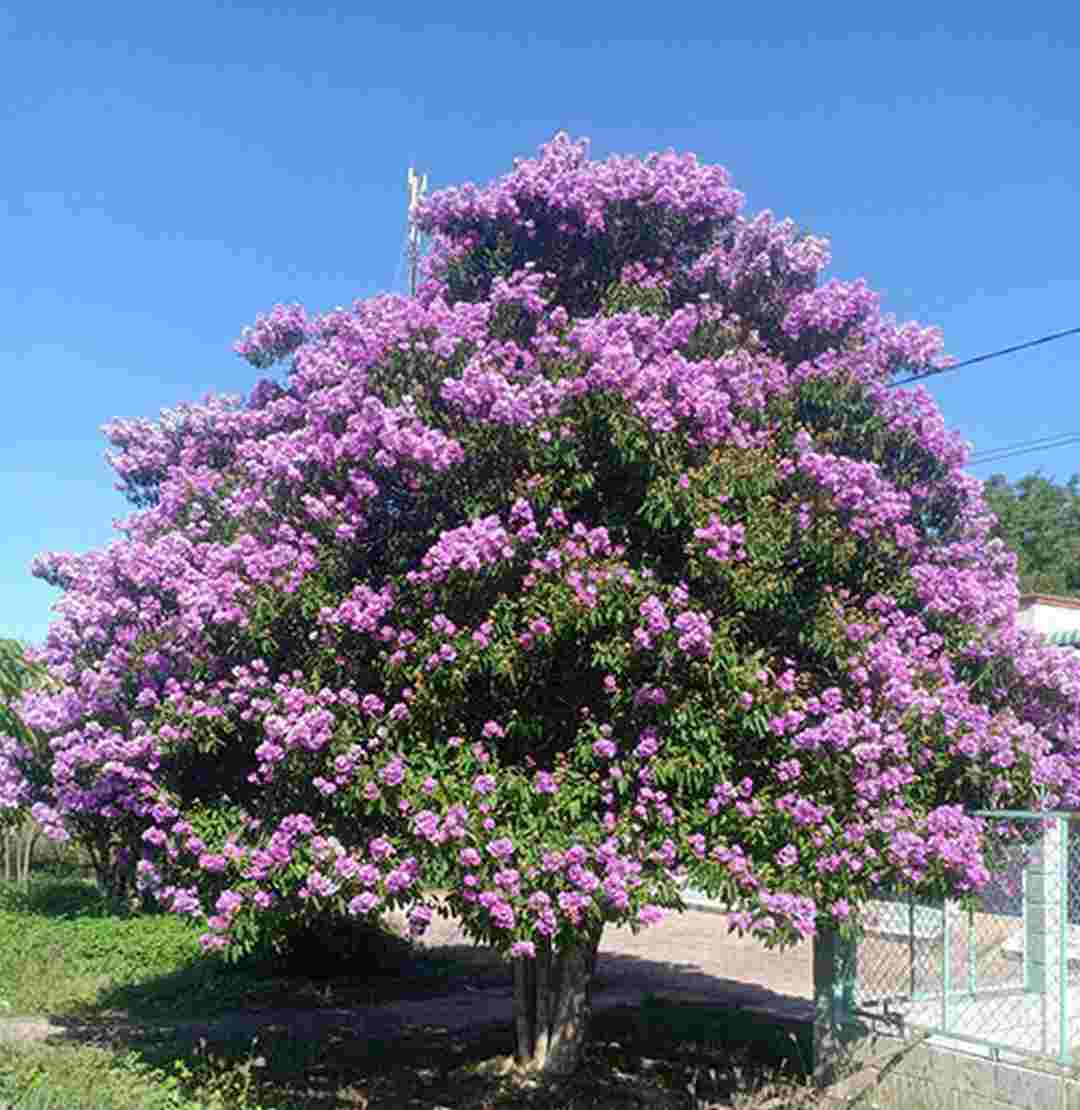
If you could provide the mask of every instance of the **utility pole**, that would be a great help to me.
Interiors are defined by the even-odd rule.
[[[409,268],[409,295],[415,295],[420,251],[420,232],[415,220],[416,210],[423,199],[428,185],[428,179],[426,174],[420,178],[410,166],[407,176],[407,186],[409,195],[408,214],[408,235],[407,252]]]

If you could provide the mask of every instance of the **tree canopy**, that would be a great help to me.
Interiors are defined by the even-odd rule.
[[[37,669],[26,657],[24,647],[15,639],[0,639],[0,733],[20,740],[28,738],[28,732],[15,711],[15,704],[32,681]]]
[[[22,816],[24,804],[30,796],[29,787],[15,760],[26,756],[35,743],[35,738],[18,713],[18,706],[25,691],[44,678],[44,669],[27,658],[24,646],[14,639],[0,639],[0,826]]]
[[[1000,540],[964,452],[926,392],[888,389],[896,373],[939,364],[938,332],[888,319],[864,282],[822,281],[828,244],[767,213],[747,218],[724,170],[678,154],[590,161],[586,145],[561,135],[492,184],[436,192],[419,214],[431,245],[417,297],[382,296],[317,316],[280,305],[242,334],[237,348],[256,368],[283,368],[244,399],[222,398],[107,427],[112,463],[136,508],[117,543],[91,555],[43,555],[36,572],[65,590],[41,657],[62,689],[28,696],[25,718],[51,740],[52,762],[35,783],[37,818],[54,834],[102,828],[129,854],[139,882],[178,912],[207,916],[206,947],[224,948],[329,906],[361,917],[404,905],[420,933],[437,890],[470,932],[518,960],[520,1056],[561,1071],[575,1064],[590,965],[604,923],[648,925],[679,905],[685,880],[724,898],[738,927],[780,943],[848,919],[885,882],[957,893],[986,880],[981,824],[964,807],[1080,804],[1080,662],[1018,630],[1015,560]]]
[[[1080,475],[1075,475],[1064,483],[1059,483],[1039,473],[1033,473],[1011,483],[1002,475],[994,475],[985,486],[984,497],[999,520],[994,532],[1018,557],[1018,578],[1021,591],[1080,597]]]

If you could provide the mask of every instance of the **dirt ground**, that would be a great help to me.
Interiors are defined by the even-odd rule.
[[[724,917],[706,911],[689,909],[635,935],[627,928],[606,928],[601,944],[592,1000],[596,1009],[638,1004],[647,993],[681,1001],[699,1001],[805,1019],[811,1013],[812,981],[812,947],[809,943],[784,951],[769,951],[756,941],[728,934]],[[287,1010],[229,1014],[204,1022],[171,1023],[158,1029],[140,1025],[146,1035],[205,1037],[286,1030],[296,1036],[317,1036],[330,1029],[348,1030],[351,1034],[372,1037],[392,1036],[407,1027],[429,1026],[453,1032],[512,1020],[511,988],[507,985],[465,990],[445,996],[346,1009]],[[134,1032],[122,1019],[110,1030],[100,1022],[80,1023],[62,1017],[0,1020],[0,1041],[31,1041],[95,1038]],[[467,939],[453,921],[436,917],[424,939],[426,947],[470,949],[478,963],[490,959]]]
[[[597,969],[596,995],[615,989],[653,993],[690,1000],[729,1000],[740,1005],[787,1005],[797,1011],[812,998],[812,944],[806,943],[784,951],[770,950],[750,938],[728,933],[724,915],[700,910],[688,910],[680,914],[673,913],[659,924],[642,930],[635,936],[628,927],[606,927],[602,937]],[[428,947],[472,945],[453,920],[435,917],[423,939]]]

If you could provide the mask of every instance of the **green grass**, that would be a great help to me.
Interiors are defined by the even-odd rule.
[[[199,930],[192,924],[171,914],[130,915],[116,912],[87,880],[46,878],[33,881],[26,891],[0,882],[0,1016],[49,1015],[88,1019],[106,1016],[157,1021],[210,1017],[242,1009],[363,1005],[394,998],[431,996],[449,992],[462,977],[483,971],[462,952],[419,954],[403,944],[376,954],[376,966],[347,966],[333,979],[319,979],[287,973],[269,960],[230,964],[219,956],[202,954],[197,941]]]
[[[137,1055],[87,1047],[52,1047],[30,1046],[16,1048],[0,1045],[0,1106],[12,1110],[211,1110],[210,1104],[197,1097],[179,1074],[156,1069],[140,1060]]]
[[[112,912],[90,883],[78,880],[33,882],[27,891],[0,887],[0,1002],[8,1014],[67,1013],[93,1004],[105,990],[167,975],[198,960],[197,935],[190,925],[176,917],[161,915],[146,917],[121,916]]]

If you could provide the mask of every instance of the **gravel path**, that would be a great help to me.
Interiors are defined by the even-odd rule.
[[[811,945],[805,944],[783,952],[769,951],[753,940],[728,934],[722,917],[700,909],[692,909],[633,935],[629,928],[606,928],[602,940],[593,995],[595,1009],[638,1003],[649,993],[676,1000],[709,1002],[796,1018],[810,1016],[812,987]],[[124,1020],[79,1021],[63,1018],[24,1018],[0,1020],[0,1041],[28,1043],[53,1040],[104,1041],[126,1036],[194,1039],[285,1031],[299,1038],[313,1038],[334,1029],[369,1038],[391,1037],[411,1027],[434,1027],[453,1032],[512,1020],[511,987],[501,986],[467,990],[436,998],[397,1001],[365,1007],[240,1012],[203,1021],[155,1025]],[[429,947],[471,944],[453,921],[435,917],[424,940]]]

